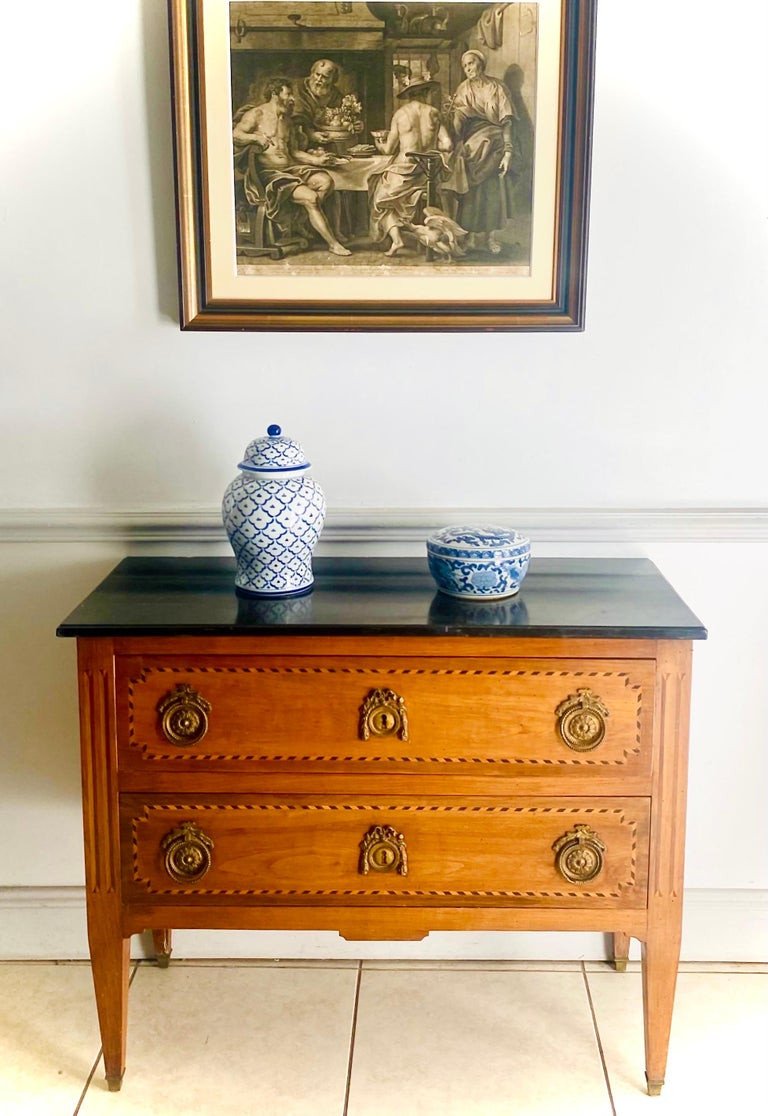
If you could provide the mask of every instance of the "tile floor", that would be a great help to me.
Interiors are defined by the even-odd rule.
[[[768,965],[683,965],[679,979],[667,1081],[661,1098],[649,1098],[644,1093],[641,988],[637,963],[620,975],[603,963],[395,962],[175,962],[165,971],[148,962],[134,963],[129,1010],[128,1068],[121,1093],[108,1093],[103,1077],[89,966],[85,963],[0,963],[0,1113],[5,1116],[381,1116],[655,1116],[757,1112],[764,1094],[765,1053],[768,1042]]]

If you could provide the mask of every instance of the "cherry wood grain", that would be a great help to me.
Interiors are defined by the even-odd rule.
[[[316,796],[271,798],[251,796],[187,801],[147,799],[125,795],[122,802],[122,858],[126,901],[148,895],[158,904],[179,899],[202,903],[235,898],[243,903],[386,904],[505,906],[644,908],[646,904],[648,799],[524,799],[450,800],[333,798]],[[572,884],[556,870],[553,843],[580,824],[590,826],[606,845],[604,871],[589,883]],[[200,881],[178,883],[165,871],[162,839],[190,821],[213,841],[212,867]],[[366,833],[376,826],[390,826],[403,835],[407,849],[407,872],[360,872],[361,843]]]
[[[240,634],[236,637],[207,633],[203,635],[156,634],[151,636],[112,636],[116,655],[177,655],[183,657],[202,654],[225,655],[315,656],[319,638],[323,639],[324,655],[345,657],[355,662],[358,658],[443,656],[446,652],[446,639],[455,640],[462,659],[541,657],[552,659],[655,659],[659,640],[650,638],[546,637],[530,637],[506,634],[493,636],[457,634],[451,635],[389,635],[378,633],[363,635],[328,634],[264,635]]]
[[[488,795],[508,797],[515,794],[570,795],[578,793],[596,793],[619,797],[650,795],[649,779],[621,775],[621,768],[592,769],[584,778],[568,770],[561,774],[548,766],[522,777],[508,764],[475,774],[480,765],[462,764],[447,777],[445,769],[447,765],[415,763],[394,772],[375,764],[337,764],[320,772],[311,765],[288,762],[253,764],[235,769],[236,793],[263,794],[311,793],[321,787],[324,792],[342,794],[366,794],[384,784],[387,793],[462,798]],[[156,770],[148,764],[138,770],[120,771],[120,788],[122,793],[194,794],[203,790],[210,795],[226,794],[233,790],[233,774],[222,766],[212,771],[189,765]]]
[[[690,644],[669,642],[661,646],[658,663],[659,679],[655,776],[652,805],[647,935],[642,939],[642,961],[646,1074],[649,1094],[659,1094],[664,1083],[681,941],[691,667]]]
[[[129,938],[121,930],[121,895],[118,808],[117,753],[115,731],[114,664],[111,639],[80,641],[78,656],[87,919],[89,945],[107,1082],[111,1091],[119,1090],[125,1069],[129,962]]]
[[[613,959],[615,970],[619,972],[626,971],[629,953],[630,943],[630,936],[620,931],[616,931],[612,936]]]
[[[433,931],[590,931],[607,933],[618,927],[640,939],[646,934],[646,910],[515,907],[360,906],[355,908],[338,906],[277,905],[267,906],[230,905],[223,896],[213,905],[191,905],[181,896],[175,902],[157,904],[149,897],[133,901],[123,909],[122,929],[125,934],[139,933],[162,921],[169,921],[178,929],[297,930],[323,930],[337,932],[346,940],[421,940]],[[510,956],[514,958],[515,946],[510,940]]]
[[[445,774],[507,775],[517,778],[558,777],[571,792],[592,788],[594,774],[632,779],[635,793],[649,792],[654,678],[653,663],[646,660],[516,658],[471,660],[459,656],[463,641],[446,637],[443,657],[329,657],[323,653],[324,641],[318,637],[312,657],[268,655],[235,656],[209,654],[120,656],[117,661],[118,733],[122,774],[138,774],[146,769],[178,773],[191,766],[199,775],[224,768],[229,774],[258,766],[354,772],[358,768],[411,771],[431,768]],[[595,694],[608,708],[605,737],[595,749],[581,753],[567,746],[558,731],[557,707],[583,689]],[[176,745],[162,734],[158,705],[181,685],[190,687],[210,704],[209,728],[202,740]],[[361,707],[370,693],[388,688],[404,699],[407,716],[407,740],[397,735],[361,739]]]

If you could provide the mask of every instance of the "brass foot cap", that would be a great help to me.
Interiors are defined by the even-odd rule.
[[[650,1080],[646,1074],[647,1088],[647,1092],[649,1096],[657,1096],[661,1095],[663,1084],[664,1086],[664,1079],[658,1080]]]
[[[106,1075],[108,1091],[113,1092],[120,1091],[123,1079],[123,1073],[119,1075]]]
[[[614,959],[614,967],[616,972],[623,973],[627,971],[627,959],[626,958],[622,959]]]
[[[158,968],[166,969],[169,968],[171,957],[171,953],[163,954],[158,954],[156,957],[156,963]]]

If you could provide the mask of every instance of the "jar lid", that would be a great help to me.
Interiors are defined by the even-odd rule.
[[[241,469],[256,472],[275,473],[285,471],[302,470],[310,467],[302,446],[297,442],[283,435],[280,425],[273,424],[268,427],[267,434],[250,442],[246,449],[243,460],[237,465]]]
[[[530,540],[518,531],[490,525],[467,527],[447,527],[439,530],[427,539],[427,549],[431,553],[448,557],[479,557],[492,559],[497,556],[507,557],[530,550]]]

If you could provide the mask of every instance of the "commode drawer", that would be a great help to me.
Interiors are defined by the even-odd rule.
[[[551,775],[576,781],[596,772],[634,780],[632,793],[646,793],[650,775],[655,665],[649,660],[386,658],[311,656],[188,656],[182,660],[146,655],[117,658],[118,738],[121,770],[135,772],[227,769],[302,765],[343,771],[398,770],[410,773],[535,776]]]
[[[554,799],[438,799],[415,802],[397,798],[310,796],[277,798],[232,796],[202,801],[182,796],[172,799],[124,795],[120,809],[124,899],[129,903],[211,903],[212,897],[242,904],[503,906],[641,908],[646,904],[649,800],[615,798],[561,801]]]

